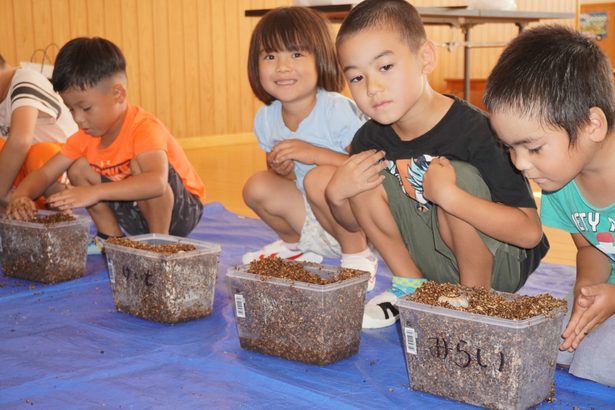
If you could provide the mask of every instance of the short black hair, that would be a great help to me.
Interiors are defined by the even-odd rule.
[[[571,145],[575,144],[578,132],[589,120],[590,108],[597,107],[604,111],[608,124],[608,130],[612,130],[615,117],[615,95],[613,85],[613,72],[609,59],[592,39],[570,28],[559,25],[542,25],[525,31],[511,41],[502,54],[487,80],[484,102],[489,111],[494,112],[511,110],[529,118],[537,119],[545,124],[563,129],[568,133]]]
[[[268,105],[275,100],[263,87],[260,81],[259,60],[261,52],[300,51],[307,51],[314,55],[318,77],[317,86],[328,91],[341,92],[344,86],[344,79],[336,58],[332,34],[328,21],[324,16],[312,9],[305,7],[297,6],[293,7],[281,7],[270,10],[257,24],[251,36],[248,58],[248,75],[250,84],[255,96]]]
[[[400,34],[402,39],[407,42],[412,51],[417,51],[423,44],[427,38],[424,25],[416,8],[404,0],[364,0],[351,10],[343,21],[338,32],[336,39],[336,46],[338,46],[349,36],[366,29],[383,28],[392,30]]]
[[[62,47],[57,55],[51,80],[55,91],[60,92],[76,86],[82,90],[96,86],[100,81],[120,73],[126,75],[126,61],[120,49],[111,41],[98,37],[79,37],[71,40]]]

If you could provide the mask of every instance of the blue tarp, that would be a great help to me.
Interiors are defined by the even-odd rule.
[[[180,324],[168,325],[146,321],[115,310],[104,256],[89,256],[86,276],[69,282],[47,285],[0,276],[0,408],[12,409],[27,408],[62,409],[72,408],[143,409],[261,408],[326,409],[364,408],[375,409],[407,408],[428,409],[461,409],[474,407],[409,389],[407,373],[399,326],[362,332],[360,351],[350,358],[322,367],[295,362],[241,349],[237,335],[233,310],[224,279],[227,268],[240,263],[240,255],[275,239],[274,233],[258,220],[238,216],[225,210],[219,203],[207,205],[202,221],[190,237],[220,244],[222,248],[217,280],[213,313],[208,317]],[[558,368],[555,375],[555,402],[539,404],[538,409],[615,409],[615,389],[575,377]],[[521,291],[530,294],[548,292],[563,298],[574,280],[574,268],[544,263]],[[390,273],[382,263],[377,288],[374,294],[387,288]]]

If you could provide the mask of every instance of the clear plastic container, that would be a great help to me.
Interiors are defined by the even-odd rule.
[[[265,277],[247,272],[249,265],[243,265],[228,270],[226,276],[229,293],[233,303],[240,344],[242,348],[301,362],[324,365],[349,357],[357,352],[360,344],[361,326],[369,273],[366,272],[349,279],[325,285],[312,284],[271,277]],[[330,277],[338,272],[339,267],[304,263],[304,268],[324,278]]]
[[[44,223],[19,221],[6,218],[0,218],[0,259],[3,271],[8,276],[46,283],[56,283],[82,277],[86,272],[87,248],[89,240],[90,217],[74,215],[75,220],[52,223]],[[37,215],[39,217],[58,214],[56,212],[40,210]]]
[[[195,246],[196,250],[171,254],[163,254],[147,250],[136,249],[116,244],[105,243],[105,249],[111,286],[113,291],[116,308],[120,311],[149,320],[165,323],[175,323],[207,316],[212,312],[221,245],[186,238],[160,234],[145,234],[129,237],[129,239],[150,244],[168,244],[187,243]]]
[[[554,378],[554,372],[564,313],[564,309],[555,310],[553,317],[538,316],[524,320],[510,320],[465,312],[417,303],[401,298],[396,302],[400,312],[400,320],[409,379],[411,388],[471,404],[496,409],[525,409],[541,402],[550,396]],[[505,294],[510,298],[519,297],[513,294]]]

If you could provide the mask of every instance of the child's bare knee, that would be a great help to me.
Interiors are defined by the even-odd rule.
[[[383,186],[381,185],[375,188],[364,191],[348,199],[350,203],[353,207],[364,207],[369,204],[373,205],[380,204],[388,204],[387,194]]]
[[[309,185],[310,188],[315,188],[323,191],[327,185],[331,178],[336,168],[332,166],[323,165],[312,168],[306,174],[304,178],[304,186],[307,190]]]
[[[150,219],[159,217],[161,215],[171,215],[174,203],[174,194],[168,183],[162,195],[149,199],[137,201],[137,205],[147,221],[150,223]]]
[[[249,177],[242,189],[242,196],[246,202],[252,199],[256,196],[256,192],[258,191],[258,187],[260,184],[261,177],[259,176],[260,172]]]
[[[473,226],[462,220],[452,215],[440,208],[439,207],[437,211],[438,226],[437,228],[443,238],[448,235],[451,236],[457,236],[464,235],[466,236],[471,233],[476,233],[476,238],[479,240],[478,232]]]
[[[272,187],[277,186],[276,183],[280,181],[271,171],[260,171],[250,177],[246,182],[242,190],[243,197],[245,202],[256,201],[260,201],[266,199],[271,193],[270,191]]]
[[[308,171],[304,178],[304,187],[307,198],[312,203],[320,203],[325,204],[325,190],[336,168],[329,166],[319,166]]]
[[[71,165],[66,172],[69,180],[72,185],[77,186],[90,185],[100,182],[92,180],[91,175],[93,173],[88,162],[85,158],[80,158]],[[100,179],[99,175],[97,179]]]

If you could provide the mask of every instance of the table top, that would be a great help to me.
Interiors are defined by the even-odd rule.
[[[477,9],[461,8],[428,7],[419,7],[417,9],[422,19],[425,24],[449,24],[454,25],[471,24],[494,23],[526,23],[538,21],[544,19],[570,19],[575,17],[575,13],[533,11],[511,10]]]
[[[489,23],[515,23],[519,24],[533,22],[543,19],[568,19],[576,17],[574,13],[532,11],[510,10],[474,9],[464,7],[416,7],[424,23],[432,25],[438,24],[455,25],[453,26],[470,25]],[[341,22],[353,6],[352,4],[339,4],[341,5],[313,6],[311,7],[323,13],[332,21],[337,22]],[[245,11],[245,16],[262,16],[271,9],[253,9]]]

